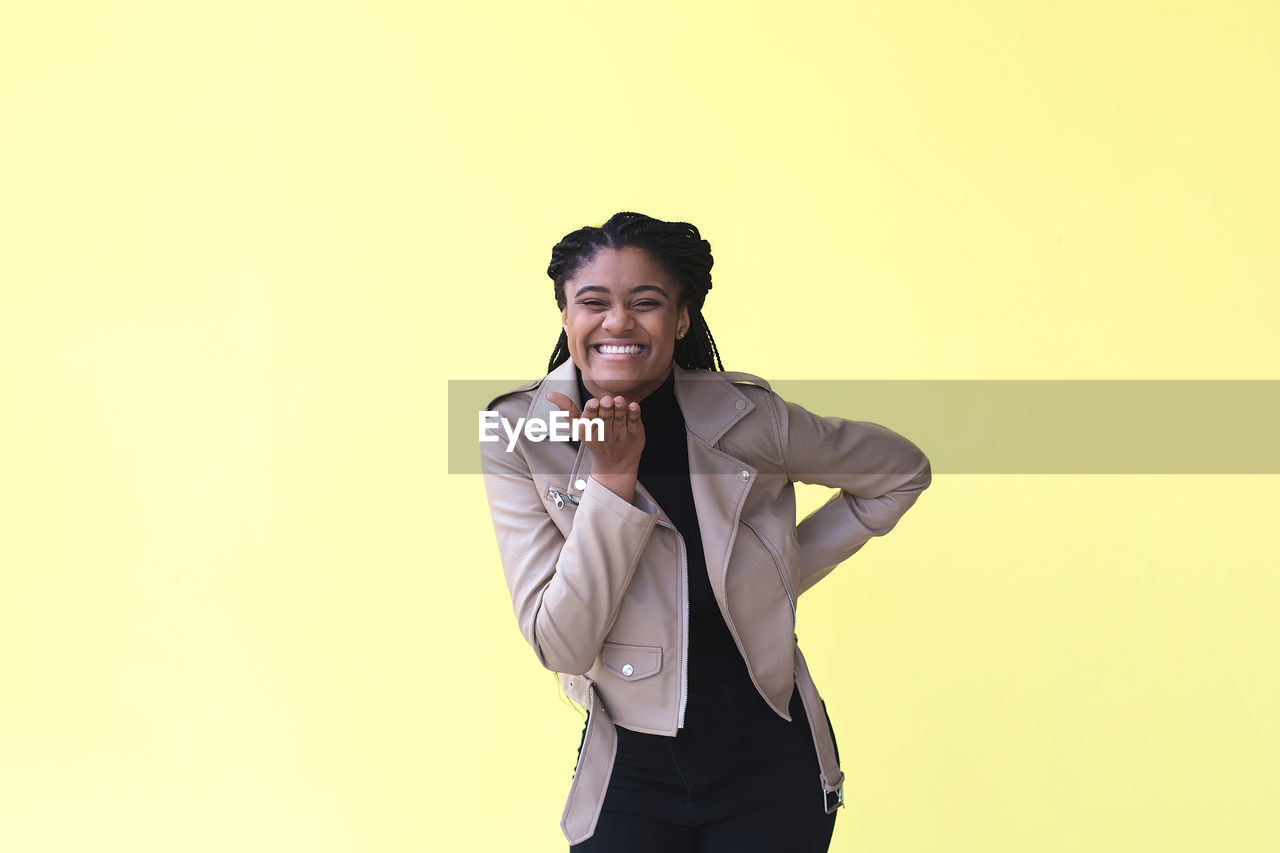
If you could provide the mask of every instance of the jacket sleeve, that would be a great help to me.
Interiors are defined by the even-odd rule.
[[[888,534],[931,482],[930,462],[923,452],[908,439],[878,424],[815,415],[802,407],[772,395],[781,433],[785,467],[790,480],[824,485],[841,490],[797,525],[796,534],[800,554],[798,570],[800,593],[811,587],[858,550],[872,537]]]
[[[616,616],[641,554],[655,526],[657,516],[632,505],[590,477],[576,508],[566,502],[564,509],[549,509],[537,489],[519,446],[509,453],[502,442],[482,443],[482,473],[503,569],[519,627],[544,667],[567,674],[585,673],[592,665]],[[566,538],[551,518],[549,511],[575,513],[570,533]]]

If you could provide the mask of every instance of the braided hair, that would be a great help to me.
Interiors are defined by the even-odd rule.
[[[710,273],[713,263],[709,242],[702,238],[696,226],[686,222],[668,222],[633,212],[618,212],[601,227],[587,226],[570,233],[554,246],[547,273],[553,281],[557,305],[562,311],[566,307],[565,284],[602,249],[641,248],[661,265],[679,285],[679,305],[689,309],[690,325],[684,337],[675,341],[673,358],[677,364],[686,369],[724,370],[716,345],[701,311],[707,293],[712,286]],[[549,362],[548,373],[569,358],[567,333],[563,329]]]

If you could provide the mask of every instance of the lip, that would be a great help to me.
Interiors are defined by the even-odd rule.
[[[594,358],[610,361],[627,361],[645,358],[650,350],[649,345],[636,341],[621,341],[607,340],[594,343],[589,346],[589,350]],[[641,346],[640,352],[632,354],[618,353],[603,353],[597,348],[602,345],[617,346]]]

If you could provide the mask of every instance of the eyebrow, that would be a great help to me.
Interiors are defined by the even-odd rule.
[[[659,286],[650,284],[641,284],[630,289],[629,293],[634,294],[638,292],[650,290],[655,291],[663,295],[667,295],[666,290]],[[584,285],[576,291],[575,296],[588,292],[599,292],[609,294],[610,292],[607,288],[597,285]]]

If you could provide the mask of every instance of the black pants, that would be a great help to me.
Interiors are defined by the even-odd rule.
[[[618,726],[618,752],[600,816],[593,837],[570,848],[571,853],[822,853],[829,848],[836,815],[826,813],[814,743],[798,691],[792,691],[790,724],[769,708],[749,679],[690,694],[684,727],[676,737],[640,734]]]

